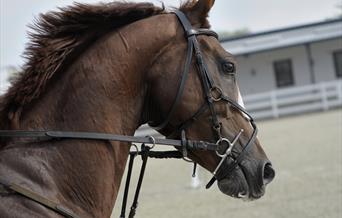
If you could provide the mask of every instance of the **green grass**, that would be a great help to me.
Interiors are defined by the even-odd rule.
[[[175,160],[149,160],[139,202],[140,202],[136,218],[173,218],[177,217],[198,218],[218,217],[253,218],[342,218],[342,110],[330,111],[280,119],[276,120],[260,122],[258,124],[260,131],[258,136],[276,171],[276,179],[268,186],[266,194],[262,199],[251,202],[245,202],[228,197],[221,193],[215,185],[209,190],[205,190],[204,185],[211,177],[202,168],[199,173],[203,184],[198,190],[190,188],[192,166],[183,161]],[[112,217],[118,218],[121,207],[122,191],[118,198]],[[136,161],[135,165],[133,181],[137,180],[140,161]],[[135,183],[131,184],[131,193],[128,208],[130,205],[135,187]]]

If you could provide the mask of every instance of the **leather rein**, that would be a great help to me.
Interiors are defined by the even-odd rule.
[[[149,123],[151,127],[157,130],[161,130],[166,127],[169,123],[180,102],[183,93],[190,69],[193,53],[195,56],[199,75],[205,95],[205,102],[192,117],[180,124],[176,130],[167,137],[169,138],[181,135],[181,140],[153,138],[152,136],[140,137],[88,132],[48,131],[44,131],[0,130],[0,138],[36,138],[40,140],[89,140],[116,141],[132,143],[136,150],[130,152],[130,156],[127,176],[126,181],[120,218],[124,218],[125,214],[127,199],[134,158],[138,155],[141,155],[143,160],[133,203],[129,214],[129,218],[133,218],[137,207],[138,199],[148,157],[159,158],[186,158],[188,151],[195,150],[202,150],[215,152],[221,159],[213,173],[213,177],[206,186],[207,190],[215,181],[223,178],[230,174],[241,161],[244,153],[250,145],[254,143],[257,133],[257,128],[252,117],[247,113],[245,109],[225,95],[219,87],[215,86],[212,78],[208,71],[208,68],[203,58],[196,36],[201,35],[205,35],[219,38],[216,33],[208,29],[194,29],[184,13],[177,10],[173,12],[177,17],[183,27],[188,46],[187,51],[187,56],[180,84],[173,104],[169,112],[164,121],[157,125]],[[242,129],[232,141],[221,136],[221,127],[213,103],[223,101],[243,113],[253,128],[253,133],[244,147],[241,152],[237,154],[233,149],[243,131]],[[19,194],[48,208],[65,217],[72,218],[80,217],[71,210],[23,187],[0,178],[0,193],[14,193]],[[208,109],[210,110],[213,130],[216,137],[216,142],[190,140],[186,138],[185,132],[197,119],[201,115]],[[160,152],[151,150],[156,144],[176,147],[177,151]],[[223,154],[219,153],[220,146],[224,144],[228,145]],[[230,157],[232,161],[226,169],[223,164]],[[134,143],[142,143],[140,152]]]

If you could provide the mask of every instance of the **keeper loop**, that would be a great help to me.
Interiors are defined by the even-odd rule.
[[[181,135],[182,149],[183,159],[188,156],[187,147],[187,141],[186,137],[185,130],[183,130],[181,131]]]
[[[149,147],[150,151],[151,150],[155,147],[156,143],[156,141],[154,137],[150,135],[145,137],[149,138],[152,144],[152,146],[150,147],[145,145],[143,146]]]

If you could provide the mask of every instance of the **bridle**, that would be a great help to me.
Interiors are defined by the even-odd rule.
[[[215,152],[221,159],[213,173],[213,177],[206,186],[208,190],[216,180],[221,180],[230,174],[242,160],[243,155],[250,146],[255,140],[257,133],[257,128],[252,117],[247,113],[245,109],[225,95],[220,87],[215,85],[204,59],[198,42],[196,36],[201,35],[205,35],[219,38],[216,33],[208,29],[193,29],[191,24],[183,12],[177,10],[173,12],[177,17],[183,27],[187,41],[187,55],[181,80],[175,99],[164,121],[157,125],[149,124],[155,129],[160,131],[168,125],[178,106],[181,100],[190,69],[193,53],[195,56],[199,75],[205,95],[205,103],[189,119],[178,125],[178,128],[167,137],[169,138],[181,135],[181,140],[169,139],[158,139],[151,136],[145,137],[138,137],[100,133],[82,132],[50,131],[28,131],[6,130],[0,130],[0,138],[37,138],[40,140],[61,140],[65,139],[74,140],[84,139],[89,140],[116,141],[134,143],[142,143],[142,150],[130,152],[130,157],[123,202],[121,214],[120,218],[125,217],[125,211],[130,178],[135,155],[142,155],[143,162],[135,195],[134,200],[129,217],[134,217],[142,181],[148,157],[163,158],[186,158],[189,150],[203,150]],[[248,141],[239,154],[236,154],[233,149],[243,131],[243,129],[236,135],[232,141],[221,136],[221,125],[218,119],[214,106],[215,102],[224,102],[242,113],[250,123],[253,128],[253,131]],[[4,180],[0,179],[0,193],[17,193],[42,205],[56,212],[65,217],[75,218],[79,216],[69,209],[21,186]],[[185,131],[208,109],[210,110],[213,130],[216,138],[216,142],[199,141],[186,139]],[[154,152],[150,151],[156,144],[176,147],[180,151],[162,152]],[[220,147],[224,144],[228,144],[223,154],[219,153]],[[222,165],[228,158],[232,158],[228,166]],[[147,146],[148,144],[153,145],[152,147]]]
[[[189,127],[209,108],[211,115],[212,129],[216,138],[216,143],[218,146],[222,143],[228,144],[228,146],[225,150],[224,154],[219,154],[216,149],[216,154],[222,158],[213,173],[213,177],[206,186],[207,190],[217,179],[221,179],[225,177],[241,162],[243,154],[250,145],[254,143],[258,131],[253,119],[246,110],[234,101],[224,94],[221,88],[215,85],[214,81],[208,70],[207,64],[205,62],[196,36],[201,35],[205,35],[214,37],[218,39],[218,34],[209,29],[194,29],[184,13],[178,10],[174,11],[184,30],[185,36],[187,40],[187,54],[180,84],[174,101],[172,106],[163,122],[158,125],[150,124],[154,129],[159,131],[166,127],[169,123],[176,110],[179,105],[183,93],[190,69],[191,62],[194,53],[198,70],[199,76],[205,96],[204,95],[205,101],[202,105],[190,118],[179,125],[175,131],[169,134],[168,138],[174,137],[185,131]],[[235,157],[232,156],[233,148],[244,130],[243,129],[234,137],[233,142],[221,135],[221,123],[219,122],[217,114],[214,107],[214,104],[221,101],[225,102],[245,115],[253,128],[252,134],[248,141],[239,154]],[[234,160],[226,170],[222,167],[224,162],[229,156]]]

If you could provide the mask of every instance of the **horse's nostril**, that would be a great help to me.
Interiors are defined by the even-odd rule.
[[[268,163],[266,163],[264,167],[263,180],[264,185],[266,185],[270,183],[274,178],[275,176],[275,172],[273,168],[272,169],[272,165],[269,161]]]

